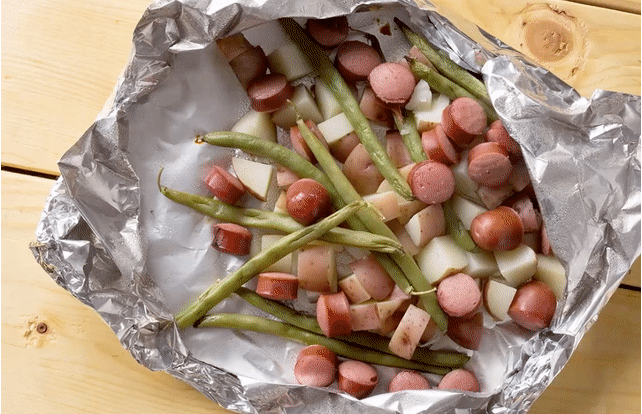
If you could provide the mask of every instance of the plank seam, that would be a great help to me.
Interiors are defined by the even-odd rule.
[[[56,180],[59,176],[59,175],[44,173],[30,170],[21,168],[6,166],[3,165],[1,168],[1,171],[9,172],[19,174],[31,176],[48,179],[52,180]]]

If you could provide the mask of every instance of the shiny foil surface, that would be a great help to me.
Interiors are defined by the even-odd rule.
[[[153,370],[163,370],[188,383],[225,408],[241,413],[524,413],[561,370],[640,252],[640,97],[600,90],[587,100],[560,80],[472,25],[456,27],[426,4],[420,8],[411,2],[274,0],[245,1],[165,0],[151,4],[135,29],[131,59],[97,120],[59,162],[62,175],[50,192],[31,248],[37,260],[56,282],[99,313],[139,363]],[[294,361],[302,345],[266,335],[222,329],[178,330],[172,316],[219,278],[238,268],[243,261],[210,248],[212,221],[160,195],[155,181],[163,166],[162,184],[186,192],[207,194],[200,180],[211,164],[228,165],[235,150],[195,144],[195,135],[230,128],[249,107],[248,99],[222,54],[213,43],[215,39],[243,30],[250,43],[261,45],[267,55],[285,40],[276,18],[329,17],[348,13],[351,27],[377,36],[387,60],[399,60],[410,47],[392,21],[395,16],[413,26],[465,68],[483,74],[495,109],[513,137],[521,144],[552,245],[567,270],[568,288],[550,328],[534,334],[508,322],[496,323],[485,314],[485,328],[480,347],[466,367],[477,373],[483,392],[467,394],[433,390],[386,393],[387,383],[397,371],[377,366],[380,383],[373,396],[359,401],[336,390],[297,386],[293,376]],[[230,297],[212,310],[262,314],[236,297]],[[246,199],[252,207],[273,206],[274,198],[262,203]],[[393,34],[383,35],[380,28],[389,22]],[[451,345],[445,338],[433,345],[437,348]],[[440,377],[427,376],[435,386]],[[469,36],[485,39],[480,45]]]

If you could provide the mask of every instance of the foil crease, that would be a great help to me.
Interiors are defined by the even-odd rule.
[[[410,2],[340,0],[321,2],[268,0],[264,1],[164,0],[148,7],[135,29],[130,60],[98,119],[58,163],[63,176],[53,185],[31,246],[35,258],[57,283],[97,311],[139,363],[152,370],[162,370],[186,382],[223,407],[241,413],[364,413],[524,413],[559,373],[640,252],[640,97],[600,90],[587,100],[563,82],[472,24],[455,26],[426,3],[420,8]],[[198,193],[198,180],[180,174],[197,175],[181,166],[229,160],[230,151],[197,148],[191,141],[195,134],[228,127],[248,108],[243,91],[233,87],[233,74],[221,64],[212,45],[214,39],[243,30],[251,32],[259,25],[281,17],[327,17],[360,12],[354,23],[371,19],[367,13],[399,13],[459,64],[483,75],[498,115],[523,149],[552,245],[568,272],[568,289],[550,328],[533,335],[509,325],[487,321],[481,349],[471,360],[484,386],[484,393],[464,394],[433,390],[386,394],[382,386],[378,395],[359,401],[333,390],[322,390],[296,385],[287,367],[299,348],[279,339],[230,331],[198,332],[192,328],[179,333],[172,316],[182,304],[211,284],[212,276],[196,270],[201,266],[218,269],[221,276],[241,265],[241,261],[218,256],[207,250],[210,222],[160,199],[154,185],[159,166],[167,166],[169,186]],[[216,309],[258,312],[231,298]],[[240,344],[240,350],[211,349],[212,337],[219,343]],[[163,273],[163,268],[173,275],[182,270],[192,275],[183,282]],[[398,43],[381,44],[388,59],[394,55]]]

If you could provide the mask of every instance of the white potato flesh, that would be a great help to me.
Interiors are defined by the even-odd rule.
[[[299,179],[295,173],[288,169],[278,166],[276,174],[277,185],[279,188],[283,188],[287,189],[288,187]]]
[[[413,111],[418,131],[422,132],[431,129],[436,124],[440,123],[443,110],[449,105],[450,101],[447,96],[440,94],[437,97],[433,96],[432,99],[430,108],[426,110],[417,110]]]
[[[237,121],[231,129],[232,132],[238,132],[250,135],[272,142],[277,142],[277,132],[276,127],[269,112],[258,112],[251,109]]]
[[[286,206],[287,202],[287,195],[285,191],[281,191],[279,196],[275,204],[273,212],[283,214],[288,214]]]
[[[420,252],[416,258],[419,266],[426,279],[432,284],[436,284],[447,276],[462,271],[468,264],[465,251],[448,235],[433,238]]]
[[[550,287],[558,300],[562,299],[563,297],[567,282],[566,272],[561,262],[554,256],[538,254],[537,257],[537,268],[535,272],[534,279],[541,281]]]
[[[414,111],[430,111],[432,104],[432,92],[428,83],[424,80],[420,80],[415,86],[415,88],[408,102],[405,107],[407,110]]]
[[[232,164],[235,174],[250,194],[262,201],[266,201],[274,170],[273,166],[268,164],[264,164],[241,158],[232,157]]]
[[[361,304],[350,305],[351,325],[353,331],[374,330],[379,328],[381,322],[376,312],[375,303],[367,303]]]
[[[323,118],[319,110],[312,94],[305,85],[297,85],[295,89],[294,93],[288,104],[281,109],[272,114],[272,119],[275,124],[287,131],[291,127],[296,125],[297,117],[297,111],[302,120],[311,120],[316,124],[322,122]]]
[[[468,164],[467,155],[468,151],[466,151],[461,154],[461,158],[459,163],[451,167],[455,179],[456,193],[461,196],[477,203],[481,205],[481,200],[477,193],[479,185],[471,179],[468,173]]]
[[[508,251],[497,251],[493,252],[497,264],[501,275],[511,286],[518,287],[529,279],[535,274],[537,267],[537,254],[529,247],[523,244],[515,249]]]
[[[266,272],[275,272],[292,273],[292,255],[291,253],[281,258],[281,259],[264,270]],[[269,249],[283,237],[285,237],[281,235],[263,235],[261,238],[261,250],[263,251]]]
[[[516,293],[517,289],[511,286],[504,284],[493,279],[488,279],[484,288],[484,301],[486,309],[493,318],[498,321],[503,321],[509,319],[507,312]]]
[[[395,299],[388,299],[383,301],[375,302],[377,314],[380,319],[384,320],[392,316],[396,311],[401,310],[403,305],[407,306],[410,305],[410,299],[397,298]]]
[[[318,77],[315,82],[314,88],[317,106],[319,109],[324,120],[326,120],[341,113],[342,109],[339,103],[336,99],[334,95],[326,85]]]
[[[288,81],[293,81],[309,74],[314,70],[306,57],[296,44],[291,42],[287,42],[279,47],[267,56],[268,61],[271,72],[277,72],[285,75]]]
[[[477,193],[483,205],[490,210],[494,209],[501,205],[507,198],[513,194],[513,188],[509,183],[500,187],[490,187],[481,185],[477,190]]]
[[[338,281],[339,290],[343,291],[346,296],[351,303],[357,304],[365,302],[370,299],[371,299],[371,295],[367,292],[357,277],[353,274]]]
[[[329,146],[342,138],[354,130],[353,126],[343,112],[322,122],[317,125]]]
[[[452,198],[454,212],[457,217],[462,223],[466,229],[466,230],[470,230],[470,226],[474,218],[479,215],[489,210],[486,209],[486,208],[463,197],[455,194]]]
[[[409,360],[412,356],[427,326],[431,316],[425,311],[413,305],[410,305],[395,330],[389,343],[389,349],[396,355]]]
[[[417,255],[421,249],[415,245],[410,236],[403,226],[397,221],[398,226],[394,228],[391,228],[398,240],[406,251],[412,256]]]
[[[299,286],[304,289],[323,293],[338,292],[338,287],[336,267],[336,256],[335,247],[330,244],[319,242],[313,242],[299,249],[297,255],[297,275],[299,282]]]
[[[374,193],[369,195],[363,196],[363,200],[371,204],[381,215],[384,223],[397,218],[400,214],[397,193],[393,191],[381,193]]]
[[[421,210],[411,217],[409,221],[405,224],[405,228],[412,240],[414,244],[421,248],[425,246],[429,241],[436,237],[445,235],[446,231],[446,227],[443,210],[440,204],[432,204]]]
[[[468,263],[466,267],[461,271],[464,273],[469,275],[474,278],[485,278],[494,276],[499,274],[499,268],[492,253],[486,252],[473,252],[465,251]]]

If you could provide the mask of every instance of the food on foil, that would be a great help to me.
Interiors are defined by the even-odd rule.
[[[179,328],[230,328],[276,335],[308,345],[298,354],[293,375],[302,386],[327,387],[336,382],[339,390],[361,399],[371,394],[380,379],[373,364],[401,368],[386,388],[391,392],[432,388],[476,392],[482,389],[473,372],[463,368],[479,347],[484,327],[482,308],[497,321],[511,320],[526,330],[537,331],[549,326],[566,285],[564,268],[551,252],[520,149],[497,118],[483,83],[441,54],[400,20],[394,20],[413,46],[401,62],[386,62],[375,41],[353,40],[345,17],[308,21],[304,28],[291,18],[279,20],[293,42],[280,46],[269,57],[239,34],[216,41],[249,96],[251,108],[229,131],[213,132],[198,138],[200,142],[239,149],[249,155],[266,158],[277,164],[278,197],[273,211],[236,205],[246,192],[262,202],[269,199],[274,166],[236,155],[232,160],[233,173],[215,165],[204,181],[214,198],[189,194],[161,186],[159,173],[159,189],[166,197],[215,218],[213,248],[238,256],[248,256],[252,234],[247,228],[267,229],[286,234],[261,238],[262,249],[175,316]],[[250,315],[208,312],[232,293],[279,320]],[[314,315],[295,311],[288,301],[300,299],[300,290],[316,300]],[[337,274],[337,246],[344,246],[349,258],[350,274]],[[452,350],[431,350],[431,344],[444,334],[453,342]],[[295,82],[316,73],[313,90]],[[443,376],[439,384],[431,384],[424,372]],[[243,286],[257,275],[256,289]],[[383,135],[375,133],[376,126],[387,128]],[[277,136],[288,136],[284,146],[278,142]],[[292,272],[294,253],[297,257],[296,271]]]

